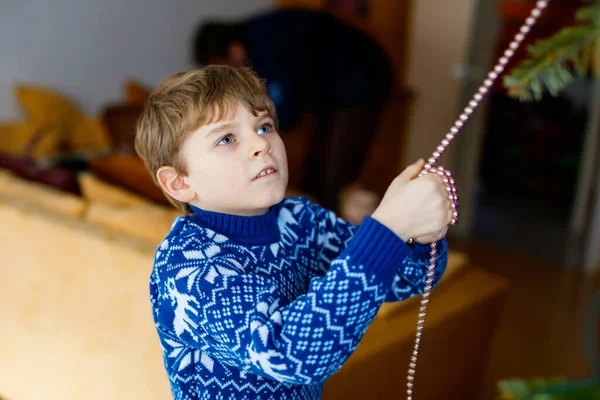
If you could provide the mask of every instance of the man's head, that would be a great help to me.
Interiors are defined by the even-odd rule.
[[[194,62],[199,65],[203,66],[212,65],[226,65],[234,67],[240,67],[248,65],[248,61],[243,30],[239,24],[210,21],[202,24],[196,34],[194,41]]]
[[[211,66],[204,69],[178,73],[166,79],[151,93],[138,124],[136,138],[136,149],[155,180],[171,202],[183,211],[190,212],[190,204],[205,210],[240,215],[257,215],[265,213],[269,207],[283,200],[288,179],[287,160],[283,143],[277,132],[277,119],[274,106],[265,91],[263,84],[249,68],[236,69],[224,66]]]

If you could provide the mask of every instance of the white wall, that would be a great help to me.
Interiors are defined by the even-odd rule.
[[[468,55],[470,39],[471,20],[478,0],[414,0],[412,27],[409,39],[408,62],[406,78],[406,86],[415,91],[416,99],[410,122],[407,147],[404,154],[406,163],[410,163],[419,158],[429,158],[457,117],[460,108],[461,82],[453,76],[453,66],[465,63]],[[450,163],[446,156],[443,164],[449,167]]]
[[[230,17],[241,16],[273,6],[273,0],[178,0],[174,1],[156,0],[0,0],[0,119],[14,118],[21,115],[14,102],[13,87],[15,82],[39,83],[62,91],[79,103],[85,112],[94,113],[107,102],[121,99],[123,81],[129,77],[138,79],[148,84],[155,84],[168,74],[189,68],[191,37],[199,21],[205,17]]]

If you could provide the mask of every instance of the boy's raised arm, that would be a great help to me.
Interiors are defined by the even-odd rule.
[[[317,265],[317,275],[325,274],[332,261],[339,256],[352,240],[358,228],[357,226],[336,216],[334,212],[323,208],[317,205],[307,202],[310,215],[306,218],[313,220],[313,241],[318,254]],[[390,302],[403,300],[414,295],[422,293],[425,286],[426,276],[430,258],[430,246],[415,243],[405,258],[397,265],[395,277],[386,301]],[[447,243],[445,239],[437,242],[436,269],[433,285],[436,286],[445,270],[447,262]]]

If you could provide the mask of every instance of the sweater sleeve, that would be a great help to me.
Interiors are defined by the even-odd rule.
[[[327,271],[332,260],[336,258],[346,247],[353,237],[357,230],[357,226],[339,217],[333,212],[310,202],[308,206],[311,211],[314,231],[313,236],[318,255],[317,269],[322,272]],[[431,246],[415,243],[406,257],[399,262],[391,289],[386,298],[386,302],[400,301],[423,292],[427,277],[427,273],[430,262],[430,252]],[[447,243],[445,239],[436,243],[436,265],[433,284],[435,289],[446,268],[448,253]]]
[[[188,252],[187,257],[197,257],[180,268],[163,268],[158,276],[155,318],[159,328],[175,333],[180,341],[211,356],[228,365],[285,383],[308,384],[322,382],[340,368],[356,347],[386,296],[394,278],[395,268],[407,255],[409,248],[390,231],[374,219],[363,223],[346,249],[333,261],[327,273],[310,281],[308,291],[290,302],[272,277],[258,273],[248,263],[252,259],[245,257],[222,255],[207,257],[208,252]]]
[[[430,262],[430,254],[431,246],[427,245],[414,244],[412,249],[407,258],[403,261],[394,278],[393,283],[386,297],[386,302],[400,301],[418,294],[423,293],[427,278],[427,274]],[[445,271],[448,259],[448,252],[447,241],[444,239],[436,243],[436,266],[434,272],[433,288],[436,287]]]

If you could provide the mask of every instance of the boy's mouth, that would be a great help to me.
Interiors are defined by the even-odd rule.
[[[257,180],[263,178],[271,176],[277,173],[277,172],[276,168],[272,165],[270,165],[261,170],[256,176],[253,180]]]

